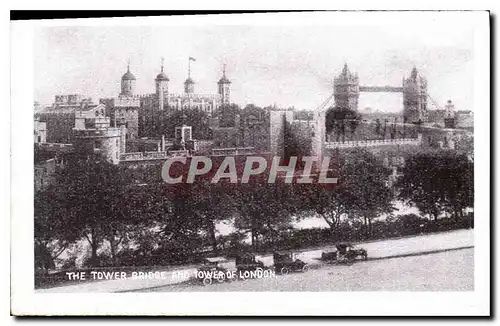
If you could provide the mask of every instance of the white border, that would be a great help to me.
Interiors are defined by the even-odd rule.
[[[455,12],[395,13],[364,13],[360,12],[334,13],[299,14],[276,14],[203,16],[187,19],[183,17],[163,17],[137,18],[18,22],[11,22],[11,91],[12,137],[11,236],[12,240],[11,255],[12,313],[25,315],[40,314],[75,315],[89,314],[150,315],[215,315],[219,314],[244,315],[476,315],[489,315],[489,201],[489,87],[489,29],[488,12],[465,13]],[[421,22],[438,19],[444,24],[451,21],[469,24],[476,27],[474,61],[476,74],[474,79],[475,99],[475,190],[476,241],[475,256],[475,290],[471,292],[447,293],[382,292],[274,293],[178,293],[128,294],[33,294],[33,204],[33,145],[32,140],[33,72],[33,31],[42,26],[67,25],[153,25],[157,24],[188,25],[219,24],[298,25],[310,25],[333,24],[344,25],[388,23],[396,25],[408,23],[410,19],[417,19]]]

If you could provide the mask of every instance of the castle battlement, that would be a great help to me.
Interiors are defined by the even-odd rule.
[[[118,137],[122,134],[120,128],[108,127],[104,129],[80,129],[82,130],[75,129],[76,135],[79,138],[101,138]]]
[[[165,94],[165,98],[168,98],[169,100],[176,99],[180,99],[207,100],[220,100],[221,96],[222,95],[216,94],[210,94],[190,93],[181,93],[183,94],[175,93],[167,93],[169,94]]]
[[[372,147],[390,145],[411,145],[420,146],[422,143],[422,139],[420,135],[418,138],[409,138],[393,139],[371,140],[352,141],[340,142],[325,142],[325,149],[345,148],[368,147]]]
[[[140,105],[140,97],[120,96],[118,97],[113,99],[114,106],[117,107],[139,107]]]

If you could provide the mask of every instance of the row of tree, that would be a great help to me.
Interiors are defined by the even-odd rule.
[[[185,261],[194,254],[215,253],[222,249],[221,237],[217,237],[216,226],[222,222],[236,229],[239,235],[234,237],[233,242],[241,244],[244,237],[250,237],[253,250],[258,251],[260,242],[265,238],[268,244],[276,238],[276,250],[280,246],[278,240],[285,230],[289,230],[295,222],[305,218],[322,218],[328,225],[332,239],[342,240],[346,226],[358,221],[364,225],[365,237],[371,237],[373,222],[382,216],[389,216],[393,213],[395,200],[401,200],[415,206],[435,222],[444,211],[456,218],[461,217],[465,209],[473,206],[473,162],[463,155],[447,151],[416,153],[407,158],[403,174],[393,189],[388,186],[390,171],[377,156],[365,150],[356,150],[340,153],[334,164],[339,183],[333,185],[303,184],[278,182],[270,184],[264,174],[253,179],[248,184],[214,183],[198,179],[192,184],[167,185],[161,181],[160,170],[133,170],[103,162],[75,158],[67,163],[65,168],[57,174],[55,184],[35,194],[35,255],[37,267],[46,270],[54,267],[54,261],[71,245],[82,240],[88,242],[90,249],[88,265],[93,266],[103,265],[98,254],[106,247],[110,259],[106,264],[119,265],[123,263],[120,257],[126,253],[136,261],[153,262],[145,258],[156,256],[169,257],[170,261],[160,261],[164,263]]]

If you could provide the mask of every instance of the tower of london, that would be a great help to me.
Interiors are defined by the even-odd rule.
[[[101,99],[100,102],[105,104],[113,125],[117,126],[121,124],[126,124],[126,138],[131,140],[141,137],[158,137],[165,133],[157,123],[162,117],[176,110],[193,109],[203,111],[210,117],[222,104],[230,104],[230,89],[231,81],[227,78],[225,68],[223,70],[222,76],[217,83],[217,93],[212,94],[196,93],[195,88],[196,82],[191,78],[190,69],[187,78],[184,82],[184,93],[177,94],[169,92],[169,84],[170,80],[167,74],[162,60],[160,70],[154,81],[155,88],[154,93],[146,94],[137,94],[135,90],[136,78],[130,69],[130,65],[128,65],[126,73],[121,77],[121,91],[117,97]]]

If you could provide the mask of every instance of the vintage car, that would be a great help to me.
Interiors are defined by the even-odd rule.
[[[296,254],[291,252],[275,252],[273,255],[275,271],[283,274],[287,274],[291,271],[300,271],[304,272],[309,269],[309,265],[301,260],[296,258]]]
[[[209,285],[212,284],[213,280],[217,280],[219,282],[224,282],[227,278],[227,269],[221,266],[220,267],[220,263],[228,261],[224,257],[214,257],[210,258],[205,258],[202,266],[198,268],[197,273],[197,279],[205,285]]]
[[[357,248],[353,245],[349,243],[340,243],[336,245],[336,250],[328,252],[322,252],[321,259],[325,261],[341,263],[352,263],[358,258],[365,260],[367,260],[368,256],[366,249],[362,248]]]
[[[263,262],[259,260],[257,260],[254,254],[250,253],[241,253],[236,256],[236,258],[235,263],[238,274],[240,274],[240,270],[241,272],[248,271],[254,271],[258,269],[264,269],[266,268]]]

